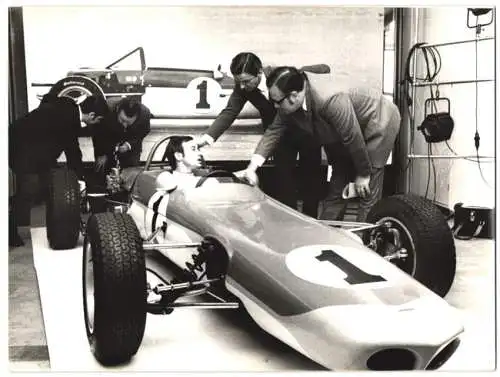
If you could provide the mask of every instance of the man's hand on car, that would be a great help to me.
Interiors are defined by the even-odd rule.
[[[247,182],[251,185],[254,186],[258,185],[258,178],[255,167],[249,166],[245,169],[240,171],[238,171],[234,173],[236,177]]]
[[[131,150],[131,147],[129,143],[127,142],[125,142],[121,144],[117,147],[118,152],[121,153],[125,153]]]
[[[362,177],[364,176],[357,176],[355,179],[355,185],[356,191],[361,198],[363,198],[367,197],[370,193],[370,189],[369,185],[370,181],[370,176]]]
[[[107,157],[108,156],[105,155],[97,157],[95,164],[95,170],[96,172],[101,171],[103,170],[107,161]]]

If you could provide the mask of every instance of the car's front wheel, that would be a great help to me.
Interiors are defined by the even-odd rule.
[[[93,215],[88,221],[83,253],[83,293],[84,315],[87,336],[92,352],[97,360],[104,365],[116,365],[128,361],[137,351],[142,341],[145,328],[147,304],[147,291],[145,258],[140,235],[133,220],[128,214],[106,212]]]

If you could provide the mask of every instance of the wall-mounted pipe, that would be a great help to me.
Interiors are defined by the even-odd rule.
[[[477,159],[495,159],[495,157],[491,156],[487,156],[465,155],[425,155],[412,154],[408,155],[409,160],[410,159],[429,159],[427,158],[434,159],[463,159],[474,160],[476,160],[471,162],[477,162]]]
[[[476,80],[461,80],[449,81],[426,83],[418,83],[410,84],[416,87],[438,86],[445,85],[465,84],[470,83],[492,82],[496,80],[490,79],[480,79]]]
[[[476,42],[476,39],[466,39],[468,40],[464,40],[448,42],[432,44],[426,44],[421,47],[425,47],[423,48],[431,47],[438,47],[455,45],[460,44]],[[484,37],[482,38],[478,38],[477,41],[482,41],[493,40],[496,38],[492,37]]]

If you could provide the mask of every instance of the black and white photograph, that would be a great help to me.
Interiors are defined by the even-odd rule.
[[[4,8],[7,95],[4,114],[7,124],[5,177],[8,188],[8,303],[8,370],[12,372],[234,372],[353,372],[372,371],[495,372],[497,366],[496,145],[496,9],[494,5],[421,5],[276,2],[262,3],[99,3],[10,4]]]

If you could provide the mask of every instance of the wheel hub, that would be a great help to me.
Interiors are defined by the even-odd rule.
[[[385,259],[396,265],[404,271],[413,276],[416,268],[416,256],[414,243],[409,231],[400,221],[394,218],[385,217],[379,221],[380,226],[371,232],[368,247],[370,247]]]
[[[60,98],[61,97],[67,97],[75,101],[76,102],[80,103],[86,98],[92,95],[92,93],[87,89],[80,86],[70,86],[65,88],[59,93]]]

